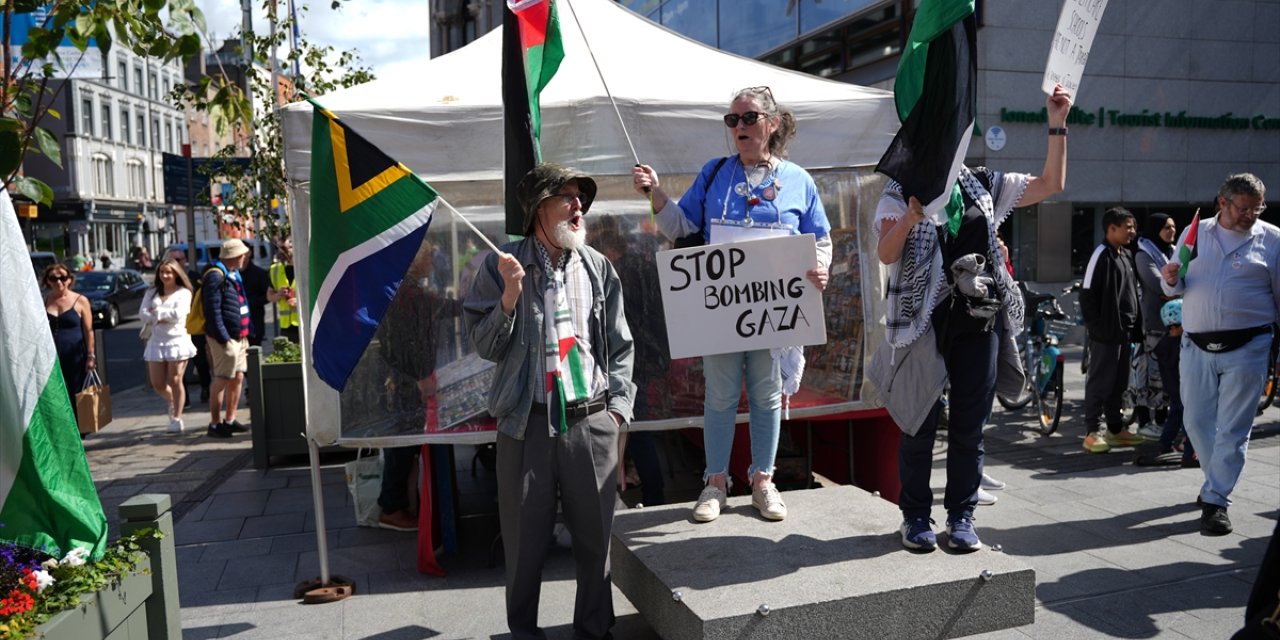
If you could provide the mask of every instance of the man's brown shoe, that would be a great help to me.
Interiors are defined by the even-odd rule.
[[[378,524],[380,528],[410,532],[418,530],[417,520],[406,508],[392,512],[384,512],[379,515]]]

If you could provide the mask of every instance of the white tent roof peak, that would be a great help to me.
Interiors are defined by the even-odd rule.
[[[874,165],[899,127],[890,92],[817,78],[713,49],[648,21],[611,0],[557,0],[565,58],[541,96],[543,123],[541,139],[544,159],[570,164],[599,175],[627,174],[634,162],[622,130],[587,47],[589,43],[642,162],[653,165],[661,173],[696,173],[708,159],[733,153],[721,118],[736,91],[747,86],[769,86],[779,103],[794,110],[799,131],[790,148],[790,158],[806,168]],[[499,28],[462,48],[424,64],[417,86],[378,80],[317,98],[318,102],[348,122],[357,131],[430,182],[500,179],[502,170],[503,138],[501,89],[502,35]],[[291,176],[305,180],[310,148],[310,106],[303,103],[286,106],[286,143]]]

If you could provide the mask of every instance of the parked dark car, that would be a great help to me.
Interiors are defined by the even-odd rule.
[[[101,325],[111,329],[117,326],[123,319],[134,318],[139,315],[141,302],[148,286],[138,271],[130,269],[123,269],[114,271],[90,271],[77,274],[73,289],[89,299],[93,313],[95,325]]]

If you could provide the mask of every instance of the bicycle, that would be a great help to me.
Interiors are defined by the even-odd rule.
[[[1018,410],[1036,400],[1039,417],[1039,431],[1045,435],[1050,435],[1056,431],[1060,421],[1063,401],[1063,369],[1065,358],[1059,348],[1059,342],[1072,325],[1058,303],[1055,295],[1030,291],[1022,282],[1018,285],[1023,292],[1027,308],[1033,315],[1019,348],[1024,365],[1026,383],[1021,396],[1017,398],[1008,398],[997,394],[997,399],[1003,407],[1009,410]],[[1070,291],[1069,286],[1063,293]]]
[[[1268,374],[1262,397],[1259,402],[1256,415],[1260,416],[1266,409],[1274,403],[1277,393],[1277,387],[1280,387],[1280,331],[1274,331],[1269,359]]]

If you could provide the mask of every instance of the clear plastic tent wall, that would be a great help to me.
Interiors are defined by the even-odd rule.
[[[489,252],[483,241],[444,206],[439,208],[414,262],[393,299],[386,318],[341,394],[321,383],[308,366],[309,430],[319,442],[358,446],[401,446],[425,442],[476,443],[492,441],[495,426],[485,409],[494,367],[476,356],[463,327],[460,311],[476,271]],[[824,345],[805,348],[807,363],[801,391],[790,399],[791,419],[814,419],[877,406],[863,376],[871,349],[882,337],[882,276],[869,226],[884,180],[866,168],[813,171],[831,224],[834,248],[830,283],[823,295],[828,339]],[[628,320],[636,343],[634,377],[638,390],[634,430],[700,427],[702,423],[703,383],[700,358],[670,359],[666,349],[667,326],[653,256],[671,244],[652,229],[647,201],[629,190],[629,178],[601,178],[601,194],[587,216],[588,243],[610,258],[621,278]],[[495,205],[461,206],[461,213],[498,245],[505,241],[502,207]],[[308,238],[319,231],[295,222],[299,278],[305,278]],[[295,220],[307,220],[306,190],[294,190]],[[664,179],[674,195],[682,192],[692,175]],[[437,188],[449,200],[449,185]],[[744,397],[739,420],[746,420]]]

